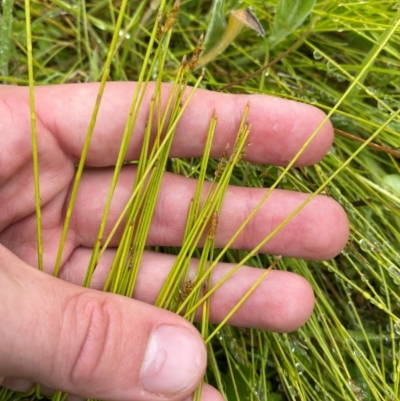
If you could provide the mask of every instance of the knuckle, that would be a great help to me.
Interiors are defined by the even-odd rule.
[[[71,385],[75,388],[81,388],[86,387],[92,383],[99,384],[110,367],[115,347],[117,343],[115,333],[117,327],[120,327],[121,320],[118,306],[110,297],[88,292],[84,292],[71,298],[67,303],[65,316],[70,319],[64,327],[68,327],[71,320],[75,321],[75,340],[73,339],[73,348],[71,351],[71,360],[69,378]]]

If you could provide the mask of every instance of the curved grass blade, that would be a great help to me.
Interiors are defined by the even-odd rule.
[[[34,175],[35,200],[36,222],[37,243],[38,249],[38,269],[43,271],[43,244],[42,240],[41,207],[40,193],[39,174],[39,167],[38,152],[37,137],[36,114],[35,109],[34,86],[33,65],[32,42],[31,22],[30,5],[30,0],[25,0],[26,23],[27,41],[28,70],[29,76],[29,88],[30,104],[31,124],[32,146],[33,169]]]

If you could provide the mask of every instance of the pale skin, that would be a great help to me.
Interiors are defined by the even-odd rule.
[[[99,84],[80,84],[37,88],[35,93],[37,117],[44,246],[44,273],[37,271],[36,229],[31,148],[28,88],[0,87],[0,385],[21,391],[29,390],[35,381],[43,384],[45,393],[57,388],[79,397],[113,400],[188,400],[202,378],[206,364],[206,352],[196,329],[181,317],[152,306],[173,261],[174,256],[145,252],[134,300],[100,292],[115,252],[116,238],[101,260],[89,289],[80,288],[96,237],[112,173],[111,165],[115,162],[134,86],[130,83],[109,83],[106,88],[78,195],[63,257],[60,278],[51,277],[76,164],[79,159]],[[245,105],[250,102],[251,145],[245,158],[253,163],[287,165],[325,116],[319,109],[303,104],[264,96],[228,95],[199,90],[180,123],[172,149],[171,157],[193,157],[202,155],[210,117],[215,109],[219,117],[212,157],[220,158],[228,142],[232,145]],[[314,300],[313,290],[304,278],[290,272],[272,271],[230,321],[232,325],[284,332],[295,330],[307,321],[313,310]],[[338,254],[346,243],[349,231],[347,218],[340,205],[328,197],[318,196],[264,247],[261,252],[315,260],[329,259]],[[148,245],[177,246],[181,243],[189,204],[195,189],[195,180],[167,173],[164,178],[149,237]],[[252,249],[308,196],[300,193],[276,190],[234,244],[235,248]],[[265,193],[265,189],[230,187],[220,217],[215,239],[217,247],[223,247]],[[220,322],[261,274],[261,270],[243,266],[212,298],[211,320]],[[333,128],[328,121],[297,161],[296,166],[310,165],[319,161],[328,151],[333,139]],[[157,375],[174,355],[174,339],[180,336],[188,341],[191,358],[183,362],[178,382]],[[110,215],[109,230],[128,199],[135,167],[125,167],[122,173]],[[138,158],[152,87],[150,87],[129,147],[127,160]],[[149,337],[168,342],[168,352],[150,351]],[[202,401],[221,401],[221,395],[210,386],[204,386]],[[213,279],[216,283],[232,266],[222,263],[216,267]]]

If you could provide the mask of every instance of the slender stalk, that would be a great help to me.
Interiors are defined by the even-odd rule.
[[[39,169],[38,148],[37,135],[36,112],[35,106],[34,85],[33,60],[32,49],[32,35],[31,28],[30,5],[30,0],[25,0],[26,25],[27,41],[28,70],[29,72],[29,97],[30,105],[32,150],[33,166],[34,180],[35,202],[36,224],[36,229],[38,253],[38,257],[37,261],[39,270],[43,270],[43,251],[42,228],[41,201],[40,194],[40,174]]]

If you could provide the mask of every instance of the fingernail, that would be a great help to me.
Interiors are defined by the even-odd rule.
[[[189,387],[198,383],[204,370],[206,359],[205,349],[204,344],[200,337],[189,330],[181,327],[163,325],[155,328],[150,337],[141,371],[141,381],[143,386],[147,391],[168,396],[180,393]]]

